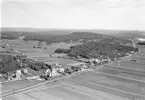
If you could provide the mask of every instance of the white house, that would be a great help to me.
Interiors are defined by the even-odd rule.
[[[16,79],[18,80],[22,78],[20,76],[22,75],[21,70],[17,70],[16,73]]]
[[[23,68],[25,69],[22,69],[23,74],[24,73],[28,73],[28,72],[27,68]]]
[[[99,59],[91,59],[90,61],[91,65],[94,61],[97,63],[101,63],[101,60]]]
[[[64,72],[64,68],[58,68],[58,72],[63,73]]]
[[[51,70],[50,69],[46,69],[45,72],[45,73],[49,74],[47,73],[51,73]]]
[[[100,63],[100,60],[99,59],[95,59],[96,62],[99,63]]]
[[[13,72],[9,74],[9,76],[8,80],[20,80],[21,78],[21,74],[22,76],[21,70],[16,70],[16,72]]]
[[[59,75],[59,72],[58,74],[57,69],[52,69],[52,72],[50,74],[51,77],[54,77]]]
[[[85,69],[87,69],[89,67],[84,64],[83,67]]]

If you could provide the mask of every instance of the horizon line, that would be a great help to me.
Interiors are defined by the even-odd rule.
[[[145,31],[145,30],[135,29],[96,29],[98,28],[94,29],[96,28],[91,29],[87,29],[79,28],[81,29],[77,28],[79,29],[75,28],[45,28],[31,27],[9,27],[3,26],[5,27],[0,27],[0,29],[5,28],[17,29],[15,28],[20,29],[38,29],[42,30],[46,29],[44,30],[49,29],[50,29],[54,30],[52,29],[57,30],[113,30],[116,31],[114,30],[118,31],[116,30],[120,31],[118,30],[123,31]]]

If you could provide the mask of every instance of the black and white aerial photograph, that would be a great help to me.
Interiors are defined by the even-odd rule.
[[[0,0],[0,100],[145,100],[145,0]]]

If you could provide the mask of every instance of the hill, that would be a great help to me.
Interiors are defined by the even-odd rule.
[[[44,34],[40,36],[39,34],[31,35],[27,35],[24,40],[34,40],[47,41],[47,44],[57,43],[64,42],[68,42],[72,41],[77,42],[79,41],[80,42],[97,41],[105,41],[112,42],[120,44],[131,44],[131,41],[126,39],[116,37],[107,35],[106,34],[102,34],[90,32],[73,32],[70,34],[66,34],[56,35],[52,35]]]
[[[73,57],[77,58],[80,57],[88,59],[93,58],[108,58],[108,57],[112,59],[125,56],[126,55],[128,54],[126,53],[137,52],[138,50],[138,48],[136,48],[129,46],[121,45],[112,43],[104,42],[90,42],[86,43],[70,47],[71,48],[67,50],[65,49],[58,49],[54,52],[59,53],[64,53],[69,54],[67,55]]]
[[[85,42],[89,40],[98,39],[96,40],[103,39],[109,42],[113,40],[113,41],[118,42],[124,43],[122,41],[129,42],[128,39],[134,39],[136,37],[145,37],[145,33],[144,31],[128,30],[112,30],[94,29],[90,30],[80,29],[45,29],[27,28],[14,28],[4,27],[6,28],[1,28],[1,34],[2,39],[16,39],[20,37],[21,36],[25,36],[24,40],[34,40],[43,41],[47,41],[48,44],[50,44],[54,42],[58,43],[59,42],[69,42],[70,40],[73,41],[80,41]]]
[[[0,74],[2,73],[6,73],[18,70],[19,69],[25,68],[27,67],[32,69],[36,71],[41,71],[39,70],[45,69],[49,67],[49,68],[52,67],[44,63],[39,61],[35,61],[31,59],[27,58],[27,56],[17,55],[13,52],[9,53],[6,53],[6,50],[5,53],[0,53]]]
[[[117,37],[123,37],[121,38],[131,39],[144,37],[145,39],[145,31],[139,31],[136,30],[132,31],[124,31],[112,32],[110,35]]]
[[[60,30],[46,29],[42,29],[28,28],[1,28],[0,35],[1,33],[1,38],[4,39],[17,39],[21,36],[25,36],[25,40],[34,40],[43,41],[47,41],[47,38],[51,38],[49,37],[62,34],[70,34],[70,31]]]

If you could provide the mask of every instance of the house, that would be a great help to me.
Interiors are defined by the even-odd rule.
[[[50,75],[51,71],[50,69],[45,69],[44,71],[43,69],[43,74],[46,75]]]
[[[99,59],[92,59],[88,62],[92,65],[101,63],[101,60]]]
[[[18,80],[21,79],[21,74],[22,76],[21,70],[16,70],[16,78],[14,79]]]
[[[20,71],[23,73],[27,74],[28,72],[27,68],[24,68]]]
[[[21,78],[21,74],[22,76],[21,70],[18,70],[8,73],[7,78],[7,80],[20,80]]]
[[[87,64],[82,64],[84,65],[81,65],[81,71],[83,71],[87,69],[88,69],[89,66],[85,65]]]
[[[45,71],[46,73],[50,73],[51,71],[51,69],[46,69]]]
[[[88,66],[84,64],[82,67],[83,69],[87,69],[88,67]]]
[[[61,73],[64,73],[64,68],[58,68],[58,70],[57,71]]]
[[[49,69],[45,69],[47,70],[43,70],[43,72],[40,76],[40,77],[46,79],[47,81],[50,76],[51,78],[51,70]]]
[[[74,72],[76,72],[70,68],[67,68],[63,71],[67,74],[70,74]]]
[[[50,72],[50,77],[54,77],[60,75],[57,71],[57,69],[53,68],[51,74]]]
[[[100,63],[100,59],[96,59],[94,60],[98,63]]]

